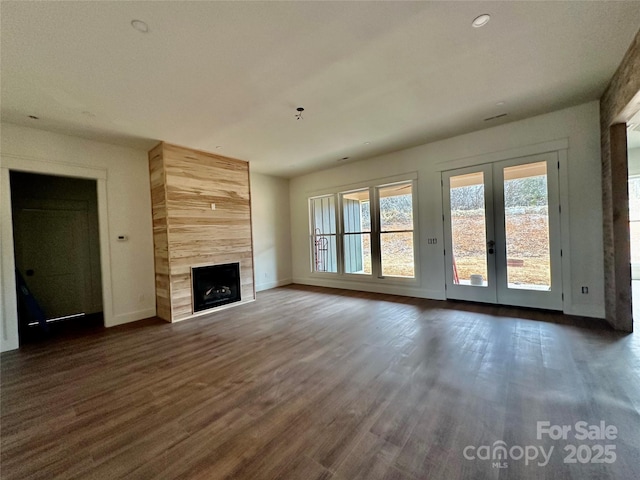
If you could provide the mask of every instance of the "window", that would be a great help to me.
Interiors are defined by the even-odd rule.
[[[380,227],[381,272],[383,276],[415,277],[413,234],[413,186],[411,181],[397,184],[378,188]]]
[[[331,195],[310,199],[311,227],[311,238],[313,257],[312,270],[316,272],[337,272],[336,221],[335,196]]]
[[[402,278],[415,278],[414,229],[414,180],[383,184],[335,194],[310,198],[310,226],[312,271],[359,275],[364,277],[379,278],[389,277]]]
[[[372,274],[371,249],[371,227],[370,212],[369,189],[346,193],[341,194],[344,230],[343,240],[344,262],[344,273]]]

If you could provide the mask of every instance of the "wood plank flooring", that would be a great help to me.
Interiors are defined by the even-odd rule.
[[[597,321],[528,310],[426,300],[301,286],[290,286],[259,293],[256,302],[173,325],[154,318],[79,338],[59,339],[1,355],[1,439],[0,474],[3,479],[300,479],[308,480],[525,479],[640,479],[640,342],[637,335],[618,334]],[[512,446],[554,448],[547,466],[508,457],[507,468],[493,467],[492,460],[464,459],[465,446],[491,446],[501,440]],[[572,426],[579,420],[617,426],[618,438],[609,441],[536,439],[536,421]],[[615,444],[616,461],[612,463],[564,463],[566,444],[588,445],[589,456],[593,445]]]

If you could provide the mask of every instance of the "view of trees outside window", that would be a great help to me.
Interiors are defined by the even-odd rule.
[[[485,286],[488,280],[487,271],[486,245],[487,239],[486,233],[484,175],[481,171],[450,177],[450,206],[452,243],[453,275],[454,283],[465,284],[470,284],[472,275],[480,275]]]
[[[551,289],[551,270],[548,207],[548,193],[546,169],[546,161],[536,164],[504,168],[504,191],[507,265],[507,282],[511,288],[533,288],[547,290]],[[536,167],[544,171],[543,175],[530,175],[520,170]]]
[[[379,192],[381,268],[383,276],[415,277],[415,270],[413,236],[413,199],[411,182],[379,188]]]

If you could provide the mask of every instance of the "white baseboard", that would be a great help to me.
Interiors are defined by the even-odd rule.
[[[137,311],[124,313],[119,315],[114,316],[110,321],[105,320],[105,327],[111,327],[128,323],[152,317],[156,315],[156,308],[154,307]]]
[[[278,287],[291,284],[292,283],[292,279],[290,278],[286,278],[288,279],[283,279],[272,282],[268,282],[257,284],[256,283],[255,289],[256,287],[256,292],[267,290]]]
[[[589,318],[604,319],[605,317],[605,312],[604,307],[591,305],[579,304],[573,304],[569,309],[565,309],[563,313],[570,315],[589,317]]]
[[[0,337],[0,352],[4,352],[13,350],[17,350],[19,347],[19,343],[17,338],[13,339],[13,338],[5,340],[1,335]]]
[[[298,278],[294,278],[293,283],[299,284],[351,290],[394,295],[415,297],[436,300],[445,300],[444,291],[430,290],[414,286],[396,285],[383,285],[360,282],[345,281],[332,279]]]
[[[397,285],[380,285],[330,279],[302,278],[294,278],[293,283],[299,284],[360,291],[407,296],[437,300],[446,300],[446,295],[444,291],[434,290],[427,290],[416,287]],[[600,319],[605,319],[604,307],[599,306],[579,304],[574,304],[563,312],[564,314]]]

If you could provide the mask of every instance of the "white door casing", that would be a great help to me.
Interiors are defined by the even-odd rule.
[[[559,164],[557,151],[442,172],[445,245],[446,298],[559,310],[563,308],[561,251],[560,202],[558,175]],[[518,207],[515,195],[521,195],[530,200],[532,193],[524,192],[518,193],[518,184],[512,180],[530,180],[537,179],[538,191],[546,185],[546,199],[537,198],[537,206]],[[523,215],[529,220],[521,228],[535,227],[537,245],[528,244],[523,253],[522,245],[518,250],[519,255],[514,255],[515,247],[531,234],[526,231],[514,231]],[[525,270],[538,269],[537,280],[526,282],[521,281]],[[461,243],[466,245],[465,255],[456,254],[456,242]],[[464,278],[455,278],[460,262],[464,262]],[[484,202],[484,222],[480,221],[482,213],[481,196]],[[544,237],[545,225],[548,225],[548,238]],[[485,230],[484,235],[479,228],[483,222]],[[470,249],[469,236],[474,236]],[[456,213],[452,215],[452,205]],[[546,276],[548,280],[540,280]]]

